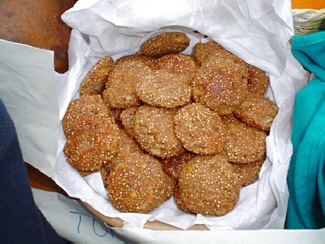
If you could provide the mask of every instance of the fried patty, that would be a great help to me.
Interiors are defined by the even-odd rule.
[[[173,119],[177,109],[170,109],[154,107],[147,105],[143,105],[137,110],[135,118],[135,127],[134,125],[135,137],[136,139],[144,150],[157,157],[162,158],[168,158],[176,156],[185,151],[181,143],[178,139],[175,134],[174,129]]]
[[[134,137],[135,137],[134,127],[135,117],[137,111],[139,107],[140,106],[135,106],[128,108],[122,111],[120,115],[120,119],[125,131],[129,136]]]
[[[188,212],[196,213],[206,215],[222,216],[230,212],[234,208],[238,201],[241,187],[238,181],[235,169],[233,165],[227,162],[226,158],[223,156],[218,154],[213,156],[198,156],[193,158],[184,166],[179,178],[178,185],[178,193],[174,195],[176,204],[180,204],[180,208]]]
[[[190,160],[197,155],[193,153],[188,151],[185,151],[185,152],[177,156],[167,159],[165,159],[161,160],[161,162],[164,172],[170,176],[175,180],[179,180],[178,179],[183,167],[187,164],[189,160]]]
[[[123,212],[148,213],[160,206],[165,201],[172,196],[175,186],[175,181],[165,174],[159,161],[153,157],[147,154],[143,154],[142,156],[132,154],[125,158],[124,162],[117,165],[111,172],[109,176],[107,188],[108,192],[108,197],[114,207]]]
[[[131,137],[123,130],[121,130],[118,145],[118,150],[116,154],[112,159],[112,163],[111,164],[110,169],[112,169],[118,164],[124,161],[126,157],[128,157],[130,155],[136,154],[140,155],[144,153],[144,152],[136,141]]]
[[[75,168],[81,171],[97,171],[101,168],[103,163],[109,162],[116,153],[118,149],[119,129],[116,124],[112,117],[108,118],[94,115],[91,122],[92,126],[76,134],[72,137],[68,138],[67,142],[64,148],[64,152],[67,158],[67,162]]]
[[[85,94],[89,95],[102,94],[109,73],[113,70],[114,64],[115,63],[113,59],[109,56],[105,56],[105,57],[100,58],[97,62],[90,70],[82,82],[80,86],[79,91],[80,95],[84,95]]]
[[[206,59],[198,70],[192,82],[192,96],[195,101],[205,104],[206,106],[222,115],[231,113],[247,98],[247,67],[241,63],[236,63],[229,59],[222,58],[215,56],[211,56]]]
[[[270,130],[272,123],[278,112],[278,108],[276,104],[265,96],[256,94],[251,94],[234,112],[235,116],[244,122],[251,126],[261,130],[268,131]]]
[[[264,95],[266,92],[268,88],[269,84],[269,78],[263,70],[259,69],[259,68],[249,64],[247,64],[248,70],[248,86],[247,88],[249,93]]]
[[[267,134],[265,132],[252,127],[235,118],[232,114],[226,117],[221,117],[226,126],[225,141],[224,146],[224,150],[227,156],[227,161],[234,163],[248,163],[253,162],[259,160],[264,156],[266,149],[266,138]]]
[[[109,75],[103,93],[103,98],[104,100],[110,108],[120,109],[124,109],[129,107],[136,106],[142,104],[142,103],[139,97],[136,93],[136,89],[137,83],[144,77],[148,77],[150,69],[146,64],[141,57],[137,56],[133,56],[123,59],[119,60],[112,71]]]
[[[153,64],[150,73],[142,77],[137,84],[136,91],[137,94],[143,102],[152,106],[171,108],[182,106],[190,102],[191,98],[191,87],[190,85],[193,77],[196,71],[196,64],[193,58],[186,55],[176,54],[169,54],[171,55],[166,55],[156,60]]]
[[[74,100],[70,103],[64,116],[62,122],[63,129],[65,134],[67,138],[73,137],[74,135],[84,131],[84,130],[88,130],[92,129],[93,125],[92,121],[95,115],[101,117],[105,117],[107,118],[111,116],[110,111],[102,99],[100,95],[83,95],[78,98]]]
[[[140,55],[144,55],[152,57],[160,57],[164,55],[170,54],[174,54],[179,53],[183,51],[188,47],[190,43],[190,39],[185,33],[179,32],[164,32],[150,38],[143,43],[140,47],[140,50],[136,53]]]
[[[214,41],[209,41],[204,43],[200,42],[196,43],[193,49],[193,55],[198,64],[200,65],[211,56],[216,56],[220,57],[225,58],[231,55],[231,53],[224,48],[219,44]]]
[[[243,187],[251,184],[257,180],[259,176],[259,173],[264,162],[265,158],[266,157],[262,157],[262,158],[256,161],[250,163],[240,164],[233,163],[232,165],[235,167],[236,173],[240,182]]]
[[[118,142],[118,147],[117,152],[116,154],[112,156],[111,160],[102,165],[102,167],[100,171],[103,179],[104,185],[108,185],[108,177],[111,171],[119,164],[125,162],[126,157],[128,157],[132,154],[134,158],[137,154],[141,156],[144,152],[133,138],[128,135],[124,130],[120,130],[120,136]]]
[[[197,65],[194,58],[191,56],[183,54],[168,54],[170,55],[165,55],[160,58],[155,60],[156,61],[152,63],[151,67],[157,70],[164,70],[172,74],[179,75],[183,77],[183,81],[188,84],[190,84],[190,82],[193,78],[197,69]]]
[[[188,150],[197,154],[206,155],[216,154],[221,151],[223,147],[224,133],[224,126],[218,114],[208,108],[204,105],[200,103],[191,103],[179,109],[174,117],[175,133],[177,137],[182,143],[184,147]]]

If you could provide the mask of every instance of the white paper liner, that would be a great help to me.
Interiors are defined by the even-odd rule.
[[[266,71],[270,78],[270,87],[266,95],[278,104],[279,110],[267,139],[267,158],[261,170],[259,180],[241,190],[240,200],[234,210],[222,217],[194,215],[186,214],[177,208],[172,198],[149,214],[121,213],[114,208],[103,194],[103,189],[96,192],[101,186],[91,186],[89,182],[99,182],[91,177],[100,177],[98,173],[88,177],[88,183],[66,161],[62,149],[66,140],[62,131],[59,140],[58,159],[53,172],[53,178],[70,196],[82,199],[98,211],[109,217],[118,217],[125,221],[127,225],[142,228],[147,220],[158,220],[185,229],[195,224],[205,224],[210,230],[223,229],[242,229],[283,228],[286,212],[288,197],[286,177],[292,151],[290,139],[291,129],[291,116],[295,93],[306,84],[309,75],[292,56],[288,41],[292,35],[291,10],[290,1],[270,1],[264,0],[259,2],[230,0],[226,1],[183,1],[160,0],[156,1],[142,0],[129,1],[79,0],[75,6],[63,15],[63,20],[73,28],[71,36],[69,54],[70,69],[66,81],[59,89],[60,120],[62,119],[70,101],[78,96],[78,86],[91,67],[102,56],[109,55],[116,59],[125,55],[135,53],[142,42],[154,34],[164,31],[183,31],[191,37],[191,46],[184,53],[190,53],[194,44],[205,39],[202,35],[208,36],[248,62]],[[203,35],[193,33],[194,29]]]
[[[14,123],[18,138],[20,147],[24,161],[33,165],[46,175],[51,176],[54,167],[56,163],[57,139],[59,128],[59,108],[57,100],[56,86],[54,80],[55,75],[54,68],[54,52],[22,44],[4,40],[0,40],[0,97]]]

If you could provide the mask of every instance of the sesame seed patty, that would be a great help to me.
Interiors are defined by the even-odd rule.
[[[209,155],[214,154],[220,152],[223,146],[224,134],[224,126],[218,114],[208,108],[204,105],[199,103],[192,103],[179,109],[177,113],[174,118],[175,132],[177,137],[182,143],[185,148],[190,151],[199,154],[205,155]]]
[[[184,167],[180,175],[178,183],[178,193],[175,195],[176,203],[180,202],[181,204],[180,208],[196,213],[204,215],[212,215],[221,216],[226,214],[234,208],[239,198],[240,188],[240,184],[237,179],[235,168],[231,164],[227,162],[226,158],[219,154],[212,156],[197,156],[190,160]]]

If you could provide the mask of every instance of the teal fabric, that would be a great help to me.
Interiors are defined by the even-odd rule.
[[[303,36],[294,36],[292,43],[292,52],[295,57],[305,68],[316,76],[302,89],[296,95],[293,116],[293,125],[291,138],[293,146],[293,153],[290,164],[287,179],[289,191],[289,196],[288,211],[286,221],[286,227],[289,229],[317,229],[325,227],[325,122],[325,31],[320,31],[316,33]]]

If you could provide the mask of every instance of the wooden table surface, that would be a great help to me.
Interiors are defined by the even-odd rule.
[[[34,167],[27,163],[25,163],[27,170],[28,176],[30,183],[31,187],[39,189],[53,192],[57,192],[67,196],[67,195],[63,189],[61,188],[50,178]]]

